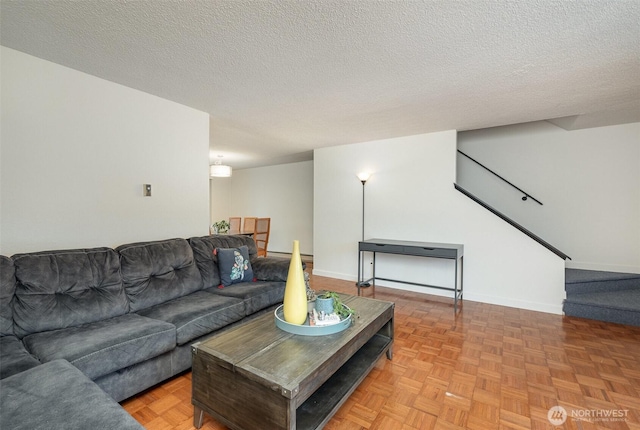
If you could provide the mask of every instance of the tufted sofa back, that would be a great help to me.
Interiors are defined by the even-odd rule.
[[[14,335],[13,314],[11,304],[15,290],[16,281],[15,276],[15,269],[12,260],[5,256],[0,256],[0,336]]]
[[[127,313],[129,308],[122,280],[118,254],[111,248],[94,248],[88,249],[51,251],[23,254],[17,254],[12,257],[15,268],[17,282],[13,306],[13,315],[16,335],[23,337],[32,333],[70,327],[110,318]]]
[[[169,239],[159,241],[135,243],[122,245],[115,249],[120,253],[121,268],[126,294],[129,299],[131,312],[135,312],[202,289],[203,285],[202,278],[195,263],[192,250],[186,239]]]
[[[254,261],[257,256],[257,250],[255,242],[251,236],[239,235],[209,235],[211,236],[193,237],[189,239],[197,266],[202,276],[204,284],[204,288],[217,287],[221,282],[218,266],[217,256],[213,255],[214,248],[236,248],[245,245],[248,247],[250,261]]]

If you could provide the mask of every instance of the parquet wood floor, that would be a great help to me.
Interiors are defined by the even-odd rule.
[[[382,359],[327,425],[326,430],[377,429],[385,430],[436,429],[506,430],[535,429],[601,429],[640,430],[640,328],[465,301],[456,317],[453,312],[452,300],[435,296],[376,287],[376,298],[395,302],[395,339],[393,360]],[[191,375],[189,371],[123,402],[123,407],[148,430],[192,430]],[[354,283],[311,275],[312,288],[319,290],[327,289],[355,294]],[[561,405],[567,412],[567,421],[557,427],[548,420],[548,410]],[[202,429],[207,430],[226,429],[207,415]],[[364,295],[371,296],[370,288]]]

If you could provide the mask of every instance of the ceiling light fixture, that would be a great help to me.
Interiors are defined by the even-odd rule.
[[[219,155],[217,160],[210,167],[210,177],[230,177],[232,174],[232,167],[227,165],[222,165],[222,155]]]

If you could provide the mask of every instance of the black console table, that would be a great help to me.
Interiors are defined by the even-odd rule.
[[[359,242],[358,265],[358,280],[357,284],[358,294],[359,296],[364,285],[370,282],[375,292],[375,279],[446,290],[454,292],[454,311],[457,311],[458,300],[462,300],[463,288],[463,267],[464,245],[456,244],[421,242],[380,239],[370,239]],[[448,259],[455,260],[454,284],[454,288],[444,287],[379,277],[376,276],[376,253],[382,253]],[[361,259],[364,252],[373,252],[373,270],[371,279],[363,280],[364,273],[361,273]],[[458,260],[460,265],[460,275],[458,283]]]

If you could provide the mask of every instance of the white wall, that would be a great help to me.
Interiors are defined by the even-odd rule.
[[[228,178],[215,177],[210,178],[210,225],[221,220],[228,220],[229,216],[234,216],[231,212],[231,184],[233,180],[233,176]]]
[[[1,124],[0,252],[5,255],[42,250],[100,246],[115,246],[129,242],[208,234],[209,221],[208,148],[209,118],[205,113],[3,47],[1,53]],[[152,183],[152,197],[142,197],[144,183]]]
[[[268,251],[291,253],[293,240],[300,240],[300,253],[309,255],[313,254],[313,177],[314,165],[312,161],[301,162],[249,169],[234,170],[232,178],[211,178],[212,222],[232,216],[271,217],[271,231]]]
[[[355,175],[367,169],[373,175],[366,184],[366,214],[365,237],[465,244],[464,281],[465,299],[548,312],[560,313],[564,296],[564,261],[546,249],[455,190],[456,131],[442,132],[319,149],[314,152],[314,274],[355,281],[357,274],[357,243],[361,238],[362,185]],[[443,260],[380,255],[377,260],[377,275],[386,277],[453,287],[453,262]],[[441,295],[440,290],[386,283],[393,287]]]
[[[522,202],[520,194],[462,157],[458,158],[458,183],[570,256],[567,267],[640,273],[640,123],[567,131],[547,122],[539,122],[458,133],[458,147],[543,202],[541,206],[532,201]]]

